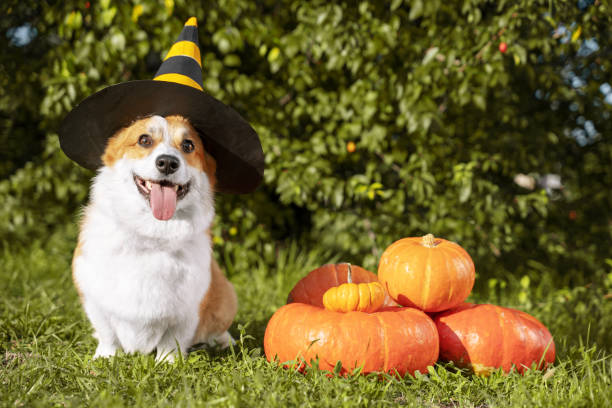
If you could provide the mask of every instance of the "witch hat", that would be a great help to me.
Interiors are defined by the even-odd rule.
[[[177,114],[186,117],[199,134],[207,151],[216,159],[217,191],[229,193],[250,193],[262,182],[264,167],[264,156],[257,133],[237,112],[203,91],[202,70],[196,17],[191,17],[185,25],[178,39],[171,48],[153,79],[124,82],[103,89],[83,100],[66,116],[59,130],[60,145],[67,156],[85,168],[96,169],[102,165],[101,158],[109,138],[122,128],[127,126],[135,120],[153,115],[168,116]]]

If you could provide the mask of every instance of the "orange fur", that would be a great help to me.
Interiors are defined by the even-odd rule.
[[[161,142],[161,135],[151,134],[147,126],[148,117],[136,121],[129,126],[120,130],[109,139],[104,153],[102,157],[102,161],[105,166],[112,167],[114,163],[122,158],[139,159],[143,158],[149,155],[157,143]],[[143,147],[138,144],[138,138],[144,134],[150,134],[153,139],[153,145],[149,147]]]
[[[223,333],[229,328],[237,311],[238,306],[236,294],[232,285],[224,275],[214,258],[211,262],[211,281],[209,289],[200,304],[199,313],[199,321],[194,340],[194,344],[199,343],[206,342],[211,335]]]

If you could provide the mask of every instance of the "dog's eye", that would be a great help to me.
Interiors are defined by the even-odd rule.
[[[148,147],[152,146],[153,142],[153,140],[151,136],[147,134],[144,134],[139,137],[138,142],[139,145],[144,147]]]
[[[195,148],[194,144],[191,140],[187,139],[184,139],[181,145],[182,150],[186,153],[191,153],[194,149]]]

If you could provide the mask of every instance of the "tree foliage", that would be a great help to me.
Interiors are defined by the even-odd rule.
[[[28,46],[2,42],[0,77],[1,132],[2,158],[0,193],[6,202],[0,210],[0,234],[23,241],[71,220],[86,196],[90,172],[78,168],[59,151],[56,132],[61,119],[79,100],[107,85],[132,79],[150,79],[185,21],[191,15],[198,16],[206,91],[240,111],[259,132],[266,155],[265,183],[255,195],[218,197],[215,243],[243,269],[259,259],[274,263],[274,242],[298,235],[310,245],[320,245],[347,259],[374,269],[384,248],[398,238],[430,232],[460,243],[472,254],[480,275],[540,273],[554,270],[567,277],[591,275],[611,255],[608,243],[612,237],[611,107],[600,87],[611,81],[610,53],[612,14],[608,2],[494,1],[472,0],[463,2],[425,1],[247,1],[189,2],[181,0],[100,1],[2,2],[0,29],[7,38],[9,30],[27,23],[39,33]],[[536,181],[546,174],[560,174],[563,189],[546,189]],[[514,181],[520,173],[536,183],[524,189]]]

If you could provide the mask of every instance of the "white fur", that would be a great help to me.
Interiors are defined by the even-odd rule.
[[[122,158],[111,167],[102,167],[93,181],[90,202],[86,209],[80,237],[81,252],[74,262],[74,279],[83,297],[84,308],[95,330],[95,335],[99,343],[94,357],[113,355],[121,347],[127,352],[150,352],[156,348],[158,359],[168,355],[172,359],[178,345],[184,353],[191,344],[199,320],[199,305],[210,285],[211,243],[207,231],[214,216],[213,193],[206,174],[189,166],[178,150],[171,146],[168,125],[163,117],[151,117],[148,122],[151,133],[161,132],[163,139],[146,158],[138,160]],[[191,183],[189,191],[183,199],[179,200],[173,217],[167,221],[157,220],[153,215],[148,202],[139,192],[133,180],[133,173],[145,179],[161,179],[154,160],[161,154],[171,154],[179,158],[180,166],[177,172],[164,178],[178,184]]]

